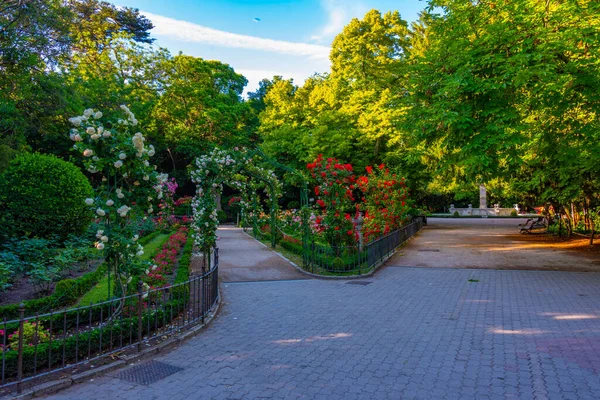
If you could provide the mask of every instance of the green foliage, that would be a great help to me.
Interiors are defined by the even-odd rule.
[[[514,211],[511,211],[510,216],[513,217],[517,217],[518,215],[516,210],[512,210]]]
[[[92,189],[86,177],[73,165],[53,156],[37,154],[27,154],[15,158],[0,177],[0,232],[7,236],[48,237],[55,235],[65,240],[68,235],[83,233],[91,220],[91,215],[85,205],[84,200],[92,195]]]
[[[15,272],[11,265],[5,262],[0,259],[0,293],[6,290],[12,286],[12,280],[15,274]]]
[[[23,342],[23,346],[29,346],[27,347],[35,346],[42,343],[48,342],[50,338],[50,334],[42,328],[40,328],[36,322],[32,322],[26,321],[23,325]],[[20,330],[17,330],[10,335],[9,336],[8,346],[12,349],[18,349],[19,342],[20,338]]]
[[[460,215],[458,211],[455,211],[452,215],[452,217],[456,218],[460,217]]]

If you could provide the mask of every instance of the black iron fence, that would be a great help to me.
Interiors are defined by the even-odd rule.
[[[426,222],[425,218],[417,217],[409,224],[382,237],[363,245],[343,246],[336,246],[329,244],[317,243],[313,238],[303,253],[303,259],[304,269],[310,272],[319,274],[352,275],[365,273],[379,265],[393,255],[397,248],[418,232]],[[301,246],[295,246],[301,251]]]
[[[21,392],[23,385],[32,380],[91,363],[118,352],[139,352],[146,345],[197,322],[203,322],[218,300],[218,249],[214,250],[214,264],[209,271],[182,283],[151,290],[144,290],[140,282],[137,293],[88,306],[66,309],[24,318],[25,309],[21,306],[19,319],[2,321],[0,325],[0,354],[1,370],[0,391],[16,389]]]
[[[409,224],[382,237],[371,242],[366,245],[367,261],[369,268],[376,267],[392,256],[398,247],[414,235],[423,227],[425,220],[424,218],[419,217]]]

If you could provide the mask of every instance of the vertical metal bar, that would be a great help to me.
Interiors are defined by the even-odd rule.
[[[88,361],[91,357],[91,352],[92,324],[92,316],[93,302],[89,307],[89,323],[87,331],[88,333]]]
[[[169,294],[170,313],[170,317],[169,321],[170,329],[172,329],[173,321],[173,290],[171,290]]]
[[[190,299],[193,303],[192,304],[192,320],[195,321],[197,316],[197,299],[196,295],[197,291],[197,286],[195,276],[192,280],[193,286],[193,288],[190,294]]]
[[[4,336],[3,334],[2,353],[2,372],[1,381],[3,386],[5,383],[6,375],[5,371],[6,367],[6,339],[8,335],[6,329],[6,325],[7,321],[5,316],[3,322],[3,328]]]
[[[78,363],[79,349],[79,330],[80,308],[79,306],[76,310],[77,315],[76,316],[76,337],[75,356],[75,361],[76,365]]]
[[[150,336],[151,330],[151,308],[150,295],[148,295],[147,300],[146,312],[147,316],[147,331],[146,336],[147,334],[147,340],[149,340],[151,335]]]
[[[35,376],[37,373],[37,359],[38,351],[37,353],[39,338],[39,314],[40,313],[36,312],[35,323],[35,335],[33,339],[34,343],[34,358],[33,375]]]
[[[48,357],[48,369],[51,370],[52,362],[52,352],[53,332],[53,311],[54,310],[50,309],[50,314],[49,318],[50,322],[49,329],[50,334],[49,336]]]
[[[109,351],[112,352],[113,346],[113,330],[114,324],[112,318],[114,315],[114,311],[113,309],[114,301],[110,299],[108,320],[110,321],[110,328],[109,347]]]
[[[62,348],[62,368],[66,367],[65,366],[66,351],[66,347],[67,321],[67,312],[66,309],[63,313],[63,327]]]
[[[206,287],[205,282],[206,276],[207,275],[203,274],[201,280],[202,278],[202,296],[201,311],[202,309],[201,317],[201,321],[204,325],[205,311],[205,297]]]
[[[17,392],[20,394],[22,391],[23,367],[23,342],[24,322],[24,318],[25,306],[23,302],[19,306],[19,329],[18,352],[17,377],[18,382],[17,385]]]
[[[162,289],[157,292],[156,293],[156,300],[154,303],[154,334],[157,335],[158,333],[158,307],[159,295],[162,290]]]
[[[103,321],[103,310],[104,306],[103,304],[100,308],[99,330],[99,343],[98,354],[100,354],[102,353],[103,343],[103,330],[104,326]]]
[[[163,324],[163,328],[167,327],[166,326],[166,303],[167,305],[166,298],[166,292],[165,290],[162,294],[162,312]]]
[[[141,345],[143,336],[142,311],[143,313],[142,306],[142,298],[143,294],[142,292],[143,288],[141,278],[138,281],[138,288],[137,319],[137,331],[138,329],[137,336],[137,351],[140,352],[141,350]]]

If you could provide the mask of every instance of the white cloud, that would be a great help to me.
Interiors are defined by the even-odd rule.
[[[141,13],[151,20],[154,26],[152,33],[155,35],[162,35],[174,39],[182,41],[204,43],[217,46],[248,49],[271,52],[300,56],[306,56],[313,59],[327,59],[329,55],[330,47],[315,44],[299,43],[269,39],[227,32],[188,22],[174,19],[146,12]]]
[[[335,35],[339,34],[348,23],[355,17],[362,17],[367,12],[368,8],[360,3],[348,4],[348,1],[338,0],[321,0],[321,6],[326,11],[328,18],[327,22],[323,27],[319,29],[317,33],[311,36],[311,39],[320,42],[327,40],[331,40]]]

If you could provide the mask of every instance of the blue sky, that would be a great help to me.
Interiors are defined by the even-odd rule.
[[[255,90],[260,79],[280,75],[292,79],[300,86],[306,78],[316,72],[326,72],[329,68],[328,52],[331,41],[353,17],[361,17],[372,8],[382,11],[398,10],[403,18],[409,22],[415,20],[418,14],[427,4],[421,0],[193,0],[115,0],[118,5],[138,8],[153,21],[155,28],[152,33],[158,46],[165,47],[175,54],[180,51],[186,54],[227,63],[249,80],[246,91]],[[259,18],[261,22],[256,22],[253,18]]]

